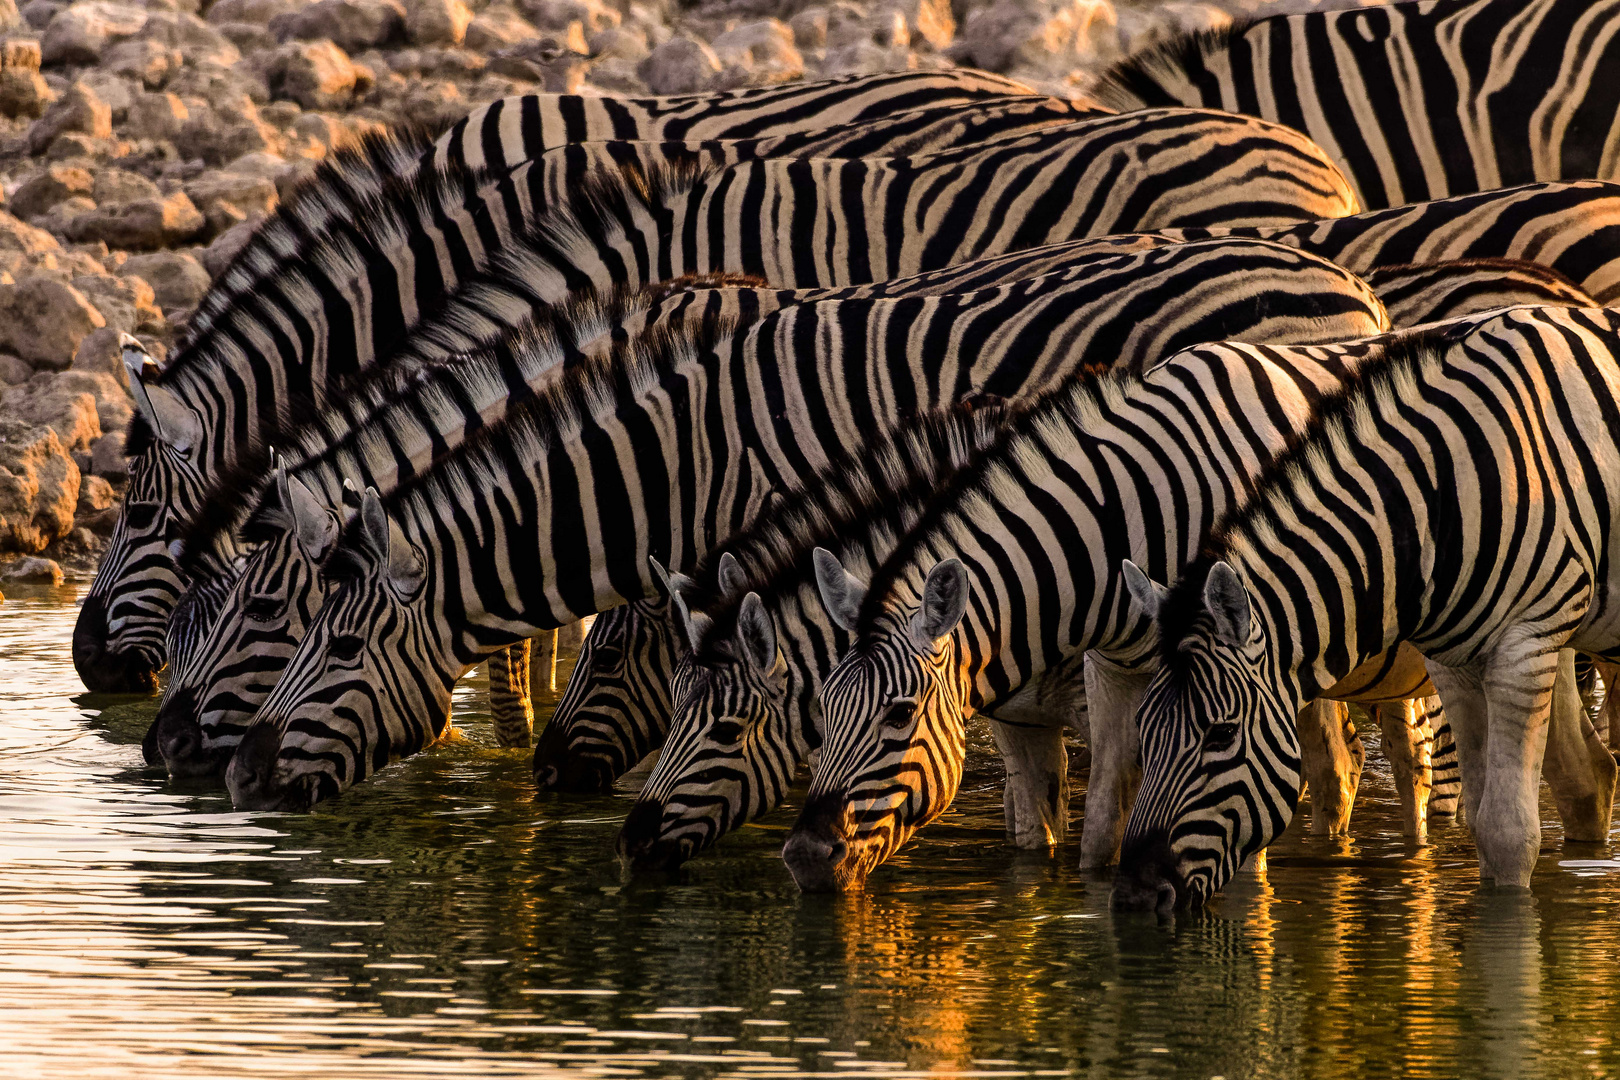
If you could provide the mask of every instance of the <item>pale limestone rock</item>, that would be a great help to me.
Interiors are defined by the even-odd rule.
[[[40,41],[44,64],[93,64],[99,62],[103,50],[109,45],[138,34],[148,19],[147,12],[142,7],[103,0],[83,0],[56,13],[44,30]]]
[[[46,112],[29,127],[27,137],[30,154],[37,155],[45,153],[59,136],[68,133],[81,133],[92,138],[109,138],[112,132],[110,107],[81,81],[70,86]]]
[[[655,95],[671,95],[697,92],[708,88],[720,73],[722,66],[714,51],[707,44],[685,35],[672,38],[656,48],[637,68],[637,72]]]
[[[344,107],[353,100],[359,76],[356,67],[345,52],[330,40],[285,44],[275,53],[267,72],[271,97],[294,100],[306,109],[335,109]]]
[[[351,52],[362,49],[381,46],[402,41],[405,34],[405,10],[398,0],[319,0],[287,18],[284,26],[278,21],[277,29],[286,36],[307,40],[328,40]]]
[[[53,206],[73,196],[90,196],[95,181],[87,169],[68,165],[58,164],[48,166],[22,180],[12,195],[10,205],[12,212],[26,219],[31,219],[46,212]]]
[[[36,368],[62,369],[67,367],[83,337],[92,331],[105,325],[105,320],[85,296],[71,285],[41,276],[30,276],[11,286],[0,286],[0,347],[26,360]]]
[[[410,41],[419,45],[459,45],[464,41],[468,27],[473,17],[471,11],[462,0],[406,0],[406,32]]]
[[[162,251],[149,254],[132,256],[124,265],[122,273],[137,275],[147,281],[153,288],[158,304],[166,311],[190,311],[206,292],[211,279],[206,269],[192,255],[171,251]]]

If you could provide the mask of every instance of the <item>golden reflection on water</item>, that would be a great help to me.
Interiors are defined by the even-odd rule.
[[[558,1075],[1072,1075],[1088,1077],[1594,1077],[1618,1075],[1617,872],[1606,851],[1563,852],[1552,825],[1532,896],[1477,892],[1472,848],[1463,830],[1440,831],[1427,849],[1405,847],[1388,778],[1370,770],[1350,842],[1285,835],[1263,873],[1242,875],[1208,914],[1165,921],[1110,912],[1106,884],[1073,871],[1074,854],[1013,853],[1001,844],[998,767],[980,744],[956,808],[850,898],[799,897],[776,856],[790,813],[751,826],[677,876],[628,881],[609,854],[627,797],[533,797],[525,754],[491,748],[481,687],[458,690],[457,719],[467,737],[384,773],[310,816],[235,813],[217,789],[171,786],[140,762],[139,741],[154,702],[81,698],[67,655],[74,589],[14,594],[0,612],[0,1073],[6,1076]]]

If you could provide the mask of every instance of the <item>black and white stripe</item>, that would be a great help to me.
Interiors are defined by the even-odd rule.
[[[1620,11],[1617,0],[1430,0],[1267,18],[1176,38],[1119,62],[1090,91],[1099,102],[1121,110],[1178,105],[1213,107],[1272,119],[1309,134],[1351,176],[1363,205],[1377,208],[1537,181],[1620,178]]]
[[[1547,725],[1546,770],[1556,789],[1585,788],[1580,799],[1559,802],[1568,838],[1602,840],[1607,835],[1616,769],[1581,710],[1570,649],[1611,658],[1620,647],[1612,552],[1620,497],[1620,313],[1603,309],[1519,308],[1397,335],[1377,344],[1381,360],[1319,409],[1310,432],[1265,474],[1245,504],[1229,513],[1166,594],[1137,575],[1131,591],[1155,614],[1162,661],[1138,713],[1144,778],[1129,823],[1114,901],[1124,907],[1201,905],[1288,824],[1299,791],[1296,709],[1369,657],[1405,642],[1423,652],[1456,734],[1468,817],[1480,855],[1482,877],[1503,885],[1527,887],[1541,846],[1537,788],[1543,765],[1537,732]]]
[[[442,725],[454,681],[481,656],[539,631],[653,592],[648,556],[686,568],[754,517],[767,494],[827,464],[829,448],[849,446],[909,415],[975,394],[1009,396],[1060,378],[1088,356],[1148,358],[1211,336],[1273,334],[1352,336],[1384,323],[1382,308],[1359,281],[1330,264],[1276,245],[1178,244],[1110,259],[1074,279],[1057,276],[978,293],[905,299],[833,301],[792,306],[707,346],[667,335],[635,354],[585,360],[499,428],[468,442],[384,502],[366,502],[335,556],[345,584],[329,598],[232,760],[226,780],[241,805],[306,805],[431,742]]]

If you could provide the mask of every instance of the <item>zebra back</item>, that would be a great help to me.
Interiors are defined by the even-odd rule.
[[[589,98],[572,95],[535,94],[504,98],[474,110],[443,134],[433,148],[432,162],[483,168],[496,174],[569,143],[615,140],[694,140],[787,138],[846,125],[888,121],[893,115],[944,106],[1035,94],[1027,85],[978,70],[935,72],[897,72],[796,83],[717,94],[699,94],[657,98]]]
[[[1589,307],[1599,306],[1595,300],[1557,271],[1525,260],[1479,259],[1427,265],[1379,266],[1362,275],[1387,308],[1393,326],[1403,329],[1423,323],[1452,319],[1514,305]]]
[[[1346,170],[1364,207],[1377,208],[1537,181],[1620,178],[1620,79],[1620,3],[1606,0],[1445,0],[1276,16],[1170,39],[1121,61],[1102,75],[1091,91],[1098,102],[1120,110],[1177,105],[1213,107],[1272,119],[1305,132]]]
[[[1090,355],[1137,367],[1188,342],[1234,333],[1342,337],[1382,328],[1383,312],[1362,283],[1335,266],[1277,245],[1220,243],[1170,246],[1113,258],[1076,282],[1041,279],[972,294],[798,304],[765,317],[716,351],[696,351],[674,339],[614,364],[584,359],[531,403],[450,453],[352,523],[327,570],[352,583],[329,598],[233,759],[226,777],[241,803],[291,805],[335,792],[392,757],[414,752],[435,737],[456,678],[484,652],[653,590],[646,555],[686,567],[757,514],[765,495],[824,465],[831,453],[912,414],[976,393],[1010,397],[1060,378]],[[319,751],[290,773],[269,767],[280,755],[283,732],[300,747],[371,746],[372,754]],[[339,721],[325,707],[310,715],[314,698],[345,701]],[[395,571],[411,583],[409,604],[391,582]],[[342,737],[330,724],[358,725]]]

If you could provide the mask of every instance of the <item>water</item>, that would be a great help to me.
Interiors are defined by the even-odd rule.
[[[525,752],[491,748],[481,687],[457,695],[462,741],[406,762],[307,816],[234,813],[220,790],[175,787],[142,763],[138,744],[155,702],[80,698],[68,654],[75,587],[9,595],[0,620],[0,1069],[6,1077],[569,1075],[653,1076],[1074,1075],[1093,1077],[1593,1077],[1618,1075],[1620,865],[1603,850],[1563,851],[1551,826],[1532,896],[1478,892],[1471,845],[1458,829],[1416,854],[1402,846],[1388,776],[1368,776],[1349,843],[1290,836],[1273,848],[1271,868],[1238,883],[1206,914],[1168,922],[1109,913],[1106,884],[1074,872],[1075,851],[1039,857],[1002,846],[996,765],[981,755],[956,810],[876,875],[864,896],[800,897],[776,855],[791,813],[743,830],[675,878],[625,881],[610,853],[629,796],[534,797]]]

